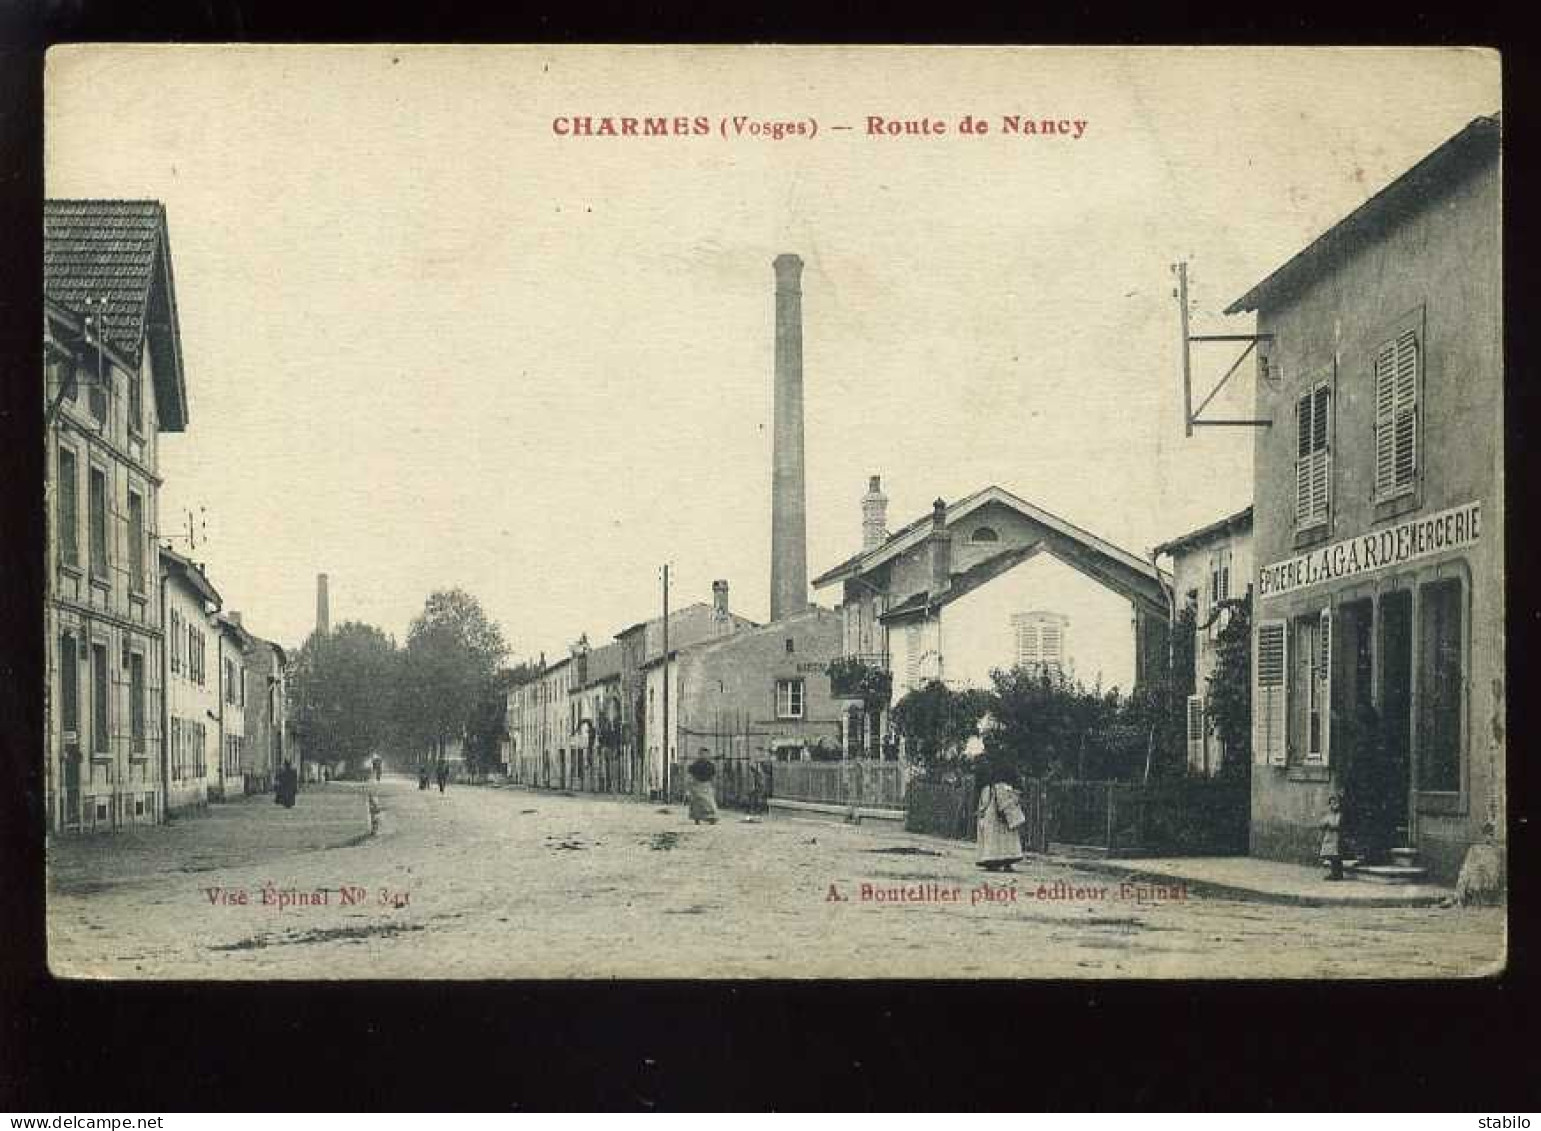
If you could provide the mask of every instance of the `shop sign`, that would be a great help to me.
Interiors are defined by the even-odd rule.
[[[1433,555],[1468,548],[1479,540],[1481,521],[1481,502],[1475,501],[1429,516],[1420,516],[1388,528],[1347,539],[1259,568],[1257,592],[1261,601],[1331,582],[1344,581],[1361,575],[1399,566]]]

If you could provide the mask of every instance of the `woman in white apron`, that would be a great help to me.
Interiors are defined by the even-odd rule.
[[[1015,776],[1009,767],[993,767],[986,765],[982,777],[984,784],[980,790],[977,809],[976,862],[989,871],[1012,871],[1014,864],[1025,856],[1021,847],[1020,830],[1025,820],[1018,792],[1013,783]]]

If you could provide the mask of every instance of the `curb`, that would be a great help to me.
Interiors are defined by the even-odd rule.
[[[1217,881],[1200,880],[1170,872],[1143,870],[1137,866],[1113,860],[1045,855],[1033,857],[1075,869],[1122,876],[1135,882],[1162,884],[1183,883],[1192,893],[1286,906],[1372,908],[1437,906],[1448,897],[1446,893],[1420,892],[1416,894],[1397,895],[1390,892],[1358,897],[1313,895],[1304,893],[1282,892]]]

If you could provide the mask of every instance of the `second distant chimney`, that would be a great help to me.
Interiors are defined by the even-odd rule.
[[[724,618],[729,615],[729,584],[727,580],[720,579],[714,581],[712,586],[714,613],[717,617]]]
[[[317,600],[316,629],[318,633],[324,636],[329,634],[329,610],[328,575],[320,572],[317,576]]]
[[[946,525],[946,502],[939,498],[933,503],[932,528],[929,539],[931,552],[931,594],[936,595],[946,592],[950,588],[952,561],[952,536]]]
[[[863,550],[871,550],[883,544],[887,539],[887,496],[882,493],[880,476],[874,475],[869,478],[869,487],[861,502],[862,518]]]

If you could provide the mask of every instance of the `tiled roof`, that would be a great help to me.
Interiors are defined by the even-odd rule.
[[[1201,544],[1213,537],[1240,531],[1250,531],[1253,521],[1253,507],[1250,505],[1236,513],[1174,538],[1155,547],[1152,552],[1156,555],[1171,554],[1192,545]]]
[[[158,365],[156,398],[163,428],[175,431],[185,426],[186,412],[179,334],[164,206],[154,200],[47,200],[44,204],[44,287],[46,296],[79,315],[95,314],[98,303],[106,302],[103,323],[108,343],[131,359],[138,359],[147,334],[151,335]]]
[[[1137,585],[1144,587],[1153,595],[1159,595],[1159,574],[1153,565],[1069,522],[1020,498],[996,484],[974,492],[945,507],[945,522],[951,524],[984,505],[994,502],[1010,508],[1060,535],[1084,546],[1135,577]],[[880,546],[861,552],[813,579],[812,586],[819,589],[853,574],[858,575],[874,569],[922,541],[933,520],[933,512],[923,515],[889,536]]]

